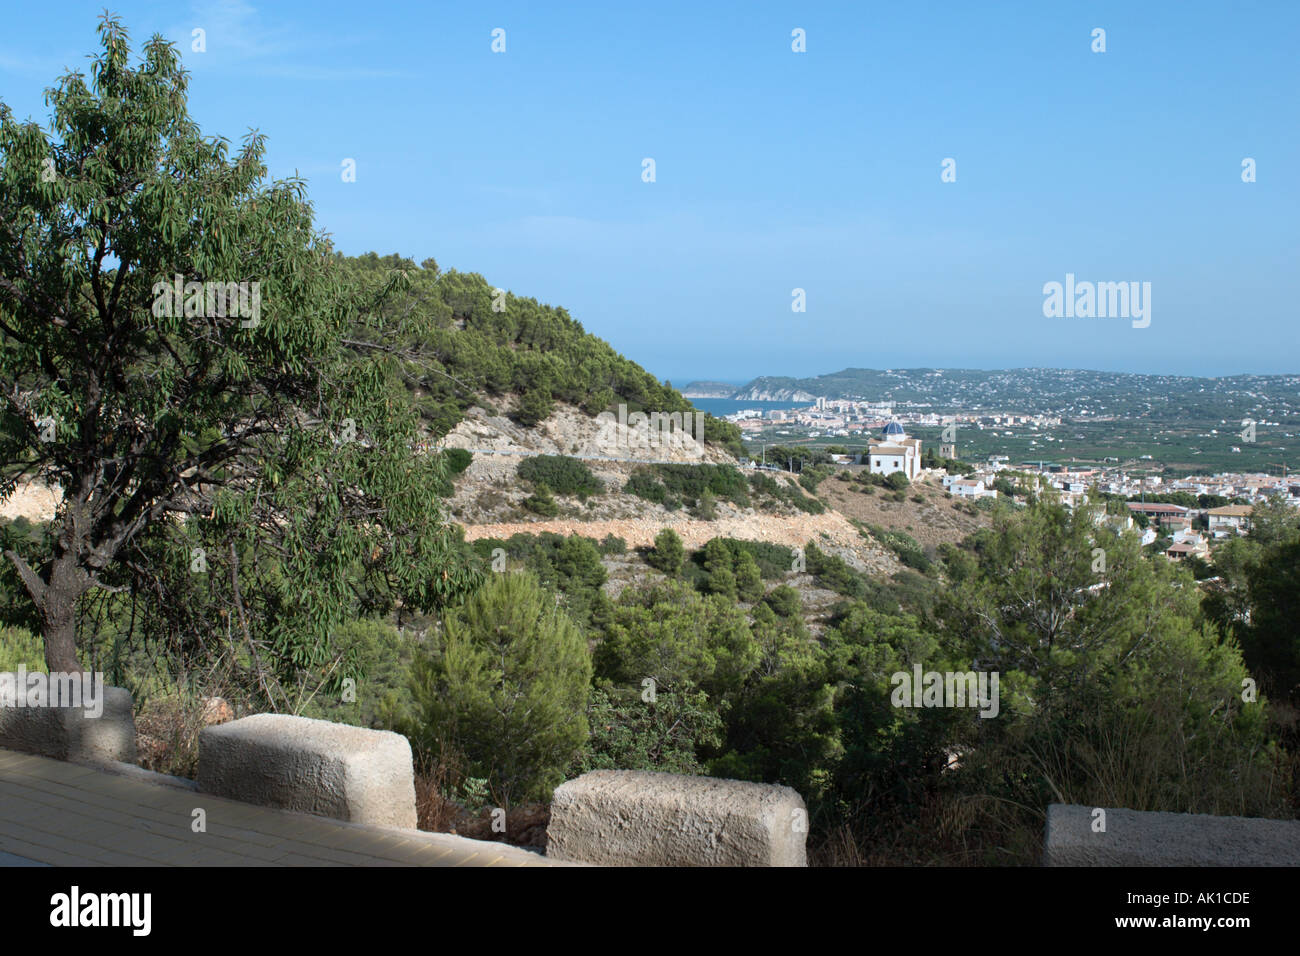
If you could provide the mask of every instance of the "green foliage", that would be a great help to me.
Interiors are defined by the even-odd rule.
[[[623,491],[653,502],[684,501],[694,507],[707,491],[718,499],[728,500],[739,506],[747,506],[749,502],[744,476],[734,466],[705,464],[659,464],[637,468],[633,473]]]
[[[921,464],[924,469],[943,469],[951,474],[971,475],[976,470],[974,465],[955,459],[939,456],[933,446],[926,448],[922,455]]]
[[[733,554],[722,539],[711,539],[702,550],[701,559],[705,573],[704,592],[731,600],[735,600],[737,596],[737,583],[733,567],[734,561]]]
[[[873,537],[893,552],[904,565],[918,571],[925,572],[929,570],[933,563],[914,538],[902,531],[890,530],[870,524],[869,529]]]
[[[764,579],[779,579],[790,571],[793,561],[793,551],[788,547],[764,541],[757,541],[728,538],[712,539],[721,542],[731,554],[734,562],[739,560],[742,554],[747,555],[755,561]]]
[[[338,628],[334,636],[334,645],[343,660],[341,677],[352,679],[356,698],[350,702],[337,693],[317,693],[300,712],[305,716],[374,728],[392,728],[415,704],[410,689],[410,673],[417,649],[415,636],[403,633],[385,620],[359,619],[347,622]]]
[[[448,448],[443,452],[446,462],[449,475],[458,475],[464,472],[471,464],[473,456],[470,451],[460,448]]]
[[[194,664],[228,657],[234,640],[238,666],[253,669],[263,701],[282,708],[321,678],[332,661],[331,633],[347,619],[396,606],[430,610],[463,594],[476,580],[436,500],[445,480],[440,456],[412,456],[417,420],[403,391],[382,304],[404,281],[399,273],[360,289],[338,268],[327,238],[316,230],[302,179],[268,181],[263,137],[252,133],[234,154],[225,140],[203,136],[187,111],[187,77],[175,49],[158,36],[144,45],[142,63],[132,68],[129,39],[120,22],[106,15],[100,27],[102,49],[87,75],[71,72],[49,92],[49,123],[20,123],[0,105],[0,381],[14,385],[0,390],[0,492],[35,474],[66,489],[49,549],[25,563],[24,587],[37,611],[50,665],[72,671],[87,640],[76,628],[96,582],[147,595],[153,609],[132,624],[132,639],[159,641]],[[245,283],[247,312],[189,288],[179,303],[167,293],[177,275],[184,282]],[[207,571],[190,572],[192,549],[203,548]],[[412,317],[402,331],[418,337],[424,325]],[[53,441],[41,441],[45,418],[54,421]]]
[[[673,529],[665,528],[656,536],[653,548],[647,556],[647,563],[671,577],[675,576],[680,572],[685,556],[685,550],[681,539]]]
[[[43,641],[24,628],[0,625],[0,672],[14,672],[21,664],[28,672],[46,671],[43,652]]]
[[[1214,549],[1213,561],[1220,580],[1208,588],[1202,607],[1224,636],[1237,636],[1251,670],[1269,691],[1294,706],[1300,704],[1300,515],[1285,503],[1272,501],[1254,506],[1251,529],[1246,537],[1230,539]]]
[[[549,418],[554,410],[554,402],[548,389],[540,387],[530,387],[521,395],[514,418],[522,425],[526,427],[532,427]]]
[[[809,542],[805,552],[806,569],[818,585],[850,598],[862,598],[867,592],[864,581],[849,565],[839,558],[821,551],[816,544]]]
[[[737,595],[741,601],[755,602],[762,598],[764,593],[762,578],[758,565],[749,552],[743,550],[736,559],[734,572]]]
[[[533,494],[526,498],[523,503],[524,508],[529,511],[542,516],[551,517],[559,514],[559,505],[554,499],[549,488],[544,484],[538,484]]]
[[[783,584],[775,588],[765,596],[764,602],[773,612],[777,616],[783,618],[791,618],[800,616],[803,611],[802,602],[798,591],[794,588]]]
[[[716,701],[737,690],[758,664],[759,651],[744,614],[732,601],[717,595],[703,596],[682,582],[671,581],[648,588],[624,592],[595,652],[596,675],[619,686],[638,686],[645,677],[653,678],[659,688],[680,689],[689,685],[703,690]]]
[[[462,608],[448,611],[432,652],[416,659],[412,688],[417,708],[408,732],[417,745],[434,757],[448,750],[464,758],[471,775],[488,779],[493,796],[504,806],[528,799],[546,799],[582,747],[587,735],[586,715],[592,666],[583,635],[536,580],[526,574],[493,574]]]
[[[755,494],[765,496],[812,514],[820,514],[826,510],[825,505],[817,499],[806,496],[796,488],[781,480],[777,480],[768,474],[752,474],[749,479],[750,488]]]
[[[565,495],[574,495],[584,500],[590,495],[600,494],[604,490],[602,484],[581,460],[565,456],[540,455],[522,459],[517,468],[517,475],[521,479],[546,486],[555,493]]]
[[[339,265],[366,288],[381,287],[394,272],[403,275],[402,293],[383,304],[383,313],[401,333],[399,356],[409,390],[429,430],[440,436],[455,426],[469,406],[517,394],[516,420],[529,427],[549,417],[557,402],[571,403],[593,417],[623,402],[633,412],[644,409],[666,414],[692,412],[694,406],[679,393],[615,351],[608,343],[591,335],[562,308],[540,304],[536,299],[507,293],[497,309],[495,288],[481,275],[440,269],[429,259],[423,267],[397,255],[380,256],[373,252],[352,258],[336,256]],[[734,424],[705,415],[703,431],[705,441],[740,453],[739,429]],[[403,331],[414,318],[423,328]]]
[[[626,541],[620,537],[610,534],[601,540],[599,547],[601,553],[607,555],[616,555],[625,553],[627,549]]]
[[[706,488],[701,494],[695,510],[695,516],[702,520],[714,520],[717,516],[716,501],[716,497],[711,491]]]
[[[538,535],[516,534],[506,541],[498,539],[480,539],[474,543],[474,549],[484,560],[490,560],[493,549],[504,549],[508,561],[524,568],[536,577],[542,585],[560,592],[564,606],[571,620],[585,629],[590,626],[593,615],[600,613],[602,606],[601,586],[606,582],[607,573],[601,561],[602,549],[591,539],[575,535],[567,537],[549,532]]]
[[[910,484],[906,475],[900,471],[896,471],[885,476],[885,482],[886,486],[895,491],[904,491]]]
[[[723,742],[723,719],[706,694],[697,690],[655,690],[652,700],[647,700],[648,691],[641,687],[618,689],[602,685],[593,689],[588,714],[591,733],[571,773],[575,775],[599,769],[640,770],[702,775],[706,769],[697,755],[716,750]]]
[[[799,474],[799,484],[809,492],[815,494],[820,482],[831,475],[836,473],[836,469],[832,466],[826,465],[804,467]]]

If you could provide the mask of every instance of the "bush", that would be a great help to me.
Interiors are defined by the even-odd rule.
[[[906,475],[900,471],[896,471],[885,476],[885,484],[894,491],[902,491],[909,487],[910,483]]]
[[[832,466],[818,465],[804,468],[799,475],[799,484],[809,492],[815,494],[821,481],[836,472]]]
[[[554,407],[552,398],[548,391],[540,388],[531,388],[521,396],[518,408],[515,414],[516,420],[525,427],[532,427],[545,420],[552,414]]]
[[[599,550],[604,555],[609,555],[622,554],[626,552],[627,548],[625,540],[620,537],[611,534],[604,537],[599,544]]]
[[[702,556],[704,569],[706,573],[705,586],[706,593],[715,594],[733,600],[737,598],[737,582],[732,568],[733,560],[731,551],[721,539],[713,539],[705,545]]]
[[[763,601],[779,618],[793,618],[802,614],[802,602],[798,591],[791,586],[782,584],[775,588],[767,594]]]
[[[587,707],[592,665],[582,633],[530,574],[495,574],[458,609],[449,611],[431,653],[417,658],[411,688],[416,710],[408,733],[426,755],[442,760],[444,750],[464,757],[469,776],[485,778],[494,797],[502,807],[523,800],[546,800],[571,764],[587,737]]]
[[[741,551],[736,559],[734,572],[737,594],[741,601],[755,602],[762,598],[764,591],[762,579],[759,568],[753,557],[746,551]]]
[[[647,556],[647,563],[670,576],[675,576],[680,572],[685,554],[684,546],[681,539],[676,532],[669,528],[665,528],[655,538],[654,547]]]
[[[707,491],[716,498],[730,501],[741,507],[747,506],[749,501],[745,478],[735,467],[728,465],[692,464],[662,464],[638,468],[625,484],[624,491],[650,501],[667,505],[669,501],[686,502],[694,508]]]
[[[28,672],[45,671],[44,650],[42,639],[23,628],[17,627],[0,626],[0,672],[13,672],[22,664]]]
[[[523,503],[525,509],[538,515],[550,517],[559,514],[559,507],[552,496],[548,487],[543,484],[537,486],[535,493],[527,498]]]
[[[705,520],[713,520],[717,517],[716,504],[716,498],[710,490],[706,489],[701,495],[697,506],[695,510],[695,516],[700,519]]]
[[[473,456],[470,451],[459,448],[449,448],[444,451],[443,455],[447,465],[449,474],[453,476],[463,473],[471,464]]]
[[[734,562],[739,561],[741,554],[746,554],[755,561],[764,579],[779,579],[790,571],[793,559],[793,550],[787,547],[764,541],[741,540],[732,538],[713,539],[722,543],[732,555]],[[703,561],[703,553],[699,558]],[[733,571],[736,566],[733,562]]]
[[[642,770],[701,775],[706,770],[697,758],[697,751],[717,748],[723,740],[723,720],[705,693],[695,690],[657,689],[653,700],[643,700],[643,690],[640,686],[622,690],[601,686],[592,691],[588,722],[592,731],[571,774],[576,775],[599,769]]]
[[[605,488],[582,461],[566,456],[540,455],[524,459],[517,467],[517,477],[535,484],[547,486],[552,492],[563,495],[575,495],[582,499],[602,492]]]
[[[762,474],[750,475],[749,482],[750,487],[755,493],[764,495],[793,506],[808,513],[819,514],[825,512],[825,505],[819,500],[805,496],[795,488],[768,475]]]

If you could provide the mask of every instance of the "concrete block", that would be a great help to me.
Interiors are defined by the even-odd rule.
[[[1172,866],[1300,866],[1300,821],[1161,812],[1148,812],[1105,808],[1105,832],[1093,832],[1094,807],[1054,804],[1048,806],[1043,864],[1047,866],[1125,867]]]
[[[603,865],[638,866],[806,866],[807,812],[800,794],[787,787],[655,772],[602,770],[588,773],[555,788],[547,833],[547,857]]]
[[[92,681],[90,675],[60,675],[50,678],[46,674],[5,672],[0,675],[0,748],[22,751],[62,760],[119,761],[130,763],[136,759],[135,733],[132,696],[128,690]],[[40,706],[31,706],[33,681],[44,681],[51,691]],[[70,678],[80,682],[78,693],[71,698],[56,686]],[[79,705],[67,705],[68,699],[81,701]],[[61,696],[65,704],[51,706]],[[21,693],[24,706],[17,706]]]
[[[362,823],[415,829],[417,822],[412,754],[408,739],[398,734],[289,715],[259,714],[202,729],[199,738],[198,789],[235,800]]]

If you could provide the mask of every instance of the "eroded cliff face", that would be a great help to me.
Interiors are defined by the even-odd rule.
[[[681,389],[681,394],[687,398],[704,398],[731,399],[737,390],[736,386],[728,383],[704,381],[702,382],[692,382]]]
[[[741,390],[734,395],[735,400],[746,401],[814,402],[817,397],[811,393],[797,388],[757,386],[750,386]]]

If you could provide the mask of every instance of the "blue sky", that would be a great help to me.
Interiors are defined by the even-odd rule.
[[[758,374],[811,375],[845,368],[1056,366],[1207,375],[1300,371],[1300,3],[1094,2],[954,3],[490,3],[113,0],[136,45],[156,31],[177,42],[191,71],[191,110],[205,132],[238,141],[251,126],[267,134],[273,176],[304,175],[321,225],[344,253],[394,252],[485,275],[493,283],[559,306],[661,378],[744,381]],[[96,50],[95,23],[105,2],[8,3],[0,43],[0,95],[20,116],[46,120],[41,91]],[[1123,318],[1044,318],[1044,282],[1082,280],[1151,282],[1151,325],[1139,329]],[[1243,158],[1256,160],[1257,182],[1241,182]],[[192,29],[205,29],[207,52],[191,52]],[[807,312],[792,312],[792,289],[806,290]],[[956,160],[956,182],[941,183],[941,162]],[[805,30],[807,53],[791,52],[793,29]],[[356,159],[356,182],[341,181],[343,159]],[[493,29],[505,29],[506,52],[491,52]],[[642,182],[643,158],[655,159],[656,182]],[[1106,30],[1106,53],[1091,51],[1096,27]]]

